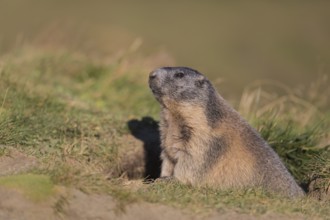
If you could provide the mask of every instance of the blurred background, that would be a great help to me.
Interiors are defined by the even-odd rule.
[[[196,68],[213,80],[221,79],[219,89],[230,96],[240,95],[243,89],[248,85],[258,79],[265,79],[276,80],[294,87],[308,83],[323,75],[329,75],[330,55],[330,1],[315,0],[269,1],[219,1],[211,0],[199,1],[195,0],[177,1],[156,1],[142,0],[138,1],[86,0],[0,0],[0,55],[19,48],[23,45],[36,45],[57,49],[66,48],[101,57],[109,56],[135,44],[139,46],[138,53],[145,56],[149,56],[160,51],[169,55],[176,65]]]

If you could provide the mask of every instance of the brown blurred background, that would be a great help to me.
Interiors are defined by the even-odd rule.
[[[221,88],[226,92],[230,91],[239,94],[245,86],[257,79],[269,79],[278,80],[292,86],[309,83],[321,75],[329,74],[330,56],[330,1],[315,0],[277,1],[217,1],[213,0],[199,1],[195,0],[177,1],[154,1],[142,0],[138,1],[86,0],[0,0],[0,54],[19,49],[22,45],[35,44],[56,48],[66,48],[100,56],[107,56],[129,47],[137,39],[142,39],[142,45],[138,52],[147,56],[159,51],[164,51],[172,56],[177,65],[194,67],[204,73],[211,78],[222,78]]]

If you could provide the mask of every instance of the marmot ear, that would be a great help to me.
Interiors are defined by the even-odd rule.
[[[205,79],[200,79],[196,81],[195,82],[196,87],[201,88],[202,88],[205,82]]]

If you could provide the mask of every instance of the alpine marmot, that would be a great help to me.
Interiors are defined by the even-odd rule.
[[[161,106],[161,113],[160,130],[162,151],[161,156],[162,162],[161,177],[173,177],[183,183],[198,186],[207,186],[222,189],[229,189],[253,187],[260,187],[272,192],[278,193],[290,197],[298,197],[305,194],[284,166],[279,157],[254,128],[253,128],[220,96],[207,78],[197,71],[186,67],[164,67],[151,72],[149,76],[149,85],[155,97]]]

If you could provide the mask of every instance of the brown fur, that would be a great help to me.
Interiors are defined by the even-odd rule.
[[[250,125],[231,107],[225,101],[214,89],[207,79],[201,74],[189,68],[175,67],[171,68],[162,68],[150,73],[150,86],[156,97],[162,106],[160,127],[162,150],[161,156],[162,160],[161,177],[173,177],[184,183],[199,186],[208,186],[222,189],[256,187],[261,187],[273,192],[277,192],[290,197],[296,197],[305,194],[296,183],[276,154]]]

